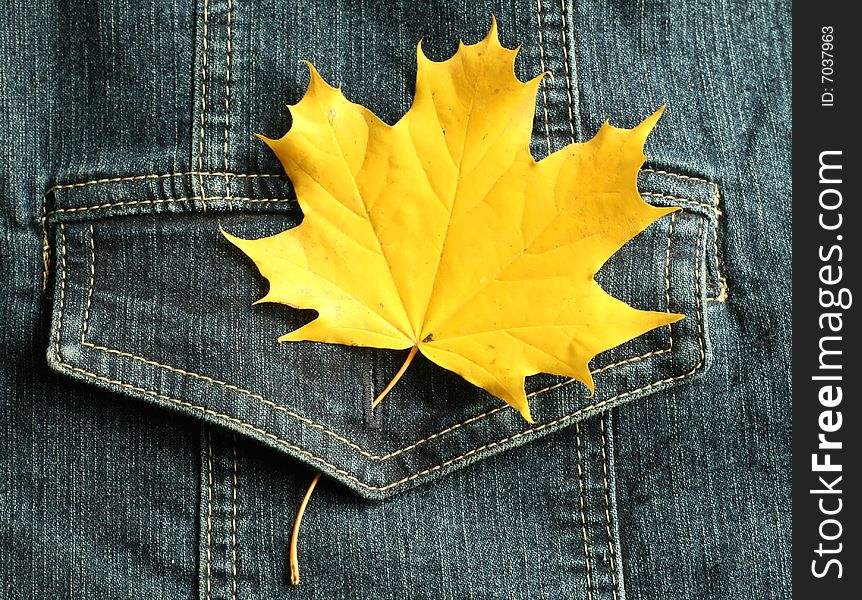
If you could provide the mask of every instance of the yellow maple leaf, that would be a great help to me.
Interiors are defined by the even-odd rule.
[[[637,310],[605,293],[593,277],[613,253],[656,219],[676,209],[651,207],[637,193],[637,174],[645,158],[642,144],[661,114],[660,110],[633,129],[619,129],[605,123],[591,141],[571,144],[537,162],[529,152],[537,90],[544,73],[523,84],[514,73],[516,51],[501,47],[494,22],[487,37],[476,45],[460,46],[454,57],[440,63],[429,60],[418,45],[414,103],[404,117],[391,126],[325,82],[310,63],[310,82],[302,100],[290,107],[294,125],[280,140],[264,139],[278,156],[293,184],[305,219],[298,227],[255,241],[224,235],[252,259],[271,287],[261,301],[317,310],[318,318],[278,339],[282,341],[311,341],[411,351],[405,367],[416,352],[504,400],[532,422],[524,387],[525,376],[547,373],[575,378],[594,391],[588,362],[597,354],[659,326],[680,320],[683,315]]]

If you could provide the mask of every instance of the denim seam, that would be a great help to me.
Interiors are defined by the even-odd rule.
[[[259,434],[294,452],[330,469],[334,472],[364,489],[381,492],[397,487],[467,459],[476,454],[573,419],[591,410],[599,409],[615,400],[687,378],[698,372],[705,362],[705,353],[701,309],[701,281],[699,270],[702,246],[703,224],[702,218],[698,229],[695,273],[699,358],[698,363],[688,372],[651,383],[613,396],[589,406],[583,407],[553,421],[537,425],[502,439],[472,449],[460,455],[386,485],[378,486],[369,484],[324,459],[265,430],[226,414],[145,388],[99,375],[65,362],[60,354],[60,342],[66,275],[65,252],[65,239],[61,223],[61,279],[60,302],[55,345],[55,357],[59,365],[86,378],[103,382],[169,402],[210,416],[220,418],[239,427]]]
[[[211,566],[212,562],[212,521],[213,477],[213,464],[212,439],[209,427],[206,427],[207,447],[207,511],[206,520],[207,525],[206,574],[206,599],[210,600],[211,596],[212,588]]]
[[[206,197],[203,177],[199,173],[203,171],[203,159],[205,139],[206,103],[207,56],[208,46],[208,25],[209,7],[208,0],[204,0],[203,5],[203,25],[202,44],[201,75],[201,110],[198,143],[198,155],[197,159],[199,176],[198,176],[203,205],[206,206]]]
[[[616,573],[616,558],[613,543],[613,538],[611,528],[610,505],[609,482],[608,456],[606,438],[606,417],[603,412],[600,416],[600,429],[603,485],[604,489],[604,504],[605,526],[608,538],[609,563],[612,588],[612,600],[618,600],[617,591],[618,583]]]
[[[95,258],[94,233],[93,224],[89,224],[89,247],[90,251],[89,272],[89,279],[87,295],[83,319],[80,341],[81,345],[88,345],[85,339],[88,329],[89,316],[94,286]]]
[[[196,170],[190,171],[117,177],[93,179],[88,181],[65,184],[52,185],[45,193],[46,196],[58,190],[71,189],[111,183],[116,183],[149,180],[154,180],[178,177],[194,177],[201,176],[208,177],[213,176],[220,177],[249,179],[266,178],[289,180],[287,176],[282,174],[262,173],[238,173],[227,171],[205,171]]]
[[[232,16],[233,4],[232,0],[228,0],[227,4],[226,25],[226,43],[225,66],[225,103],[224,101],[225,112],[223,150],[223,167],[226,174],[228,172],[229,164],[229,132],[231,124],[231,87],[232,45]],[[225,174],[225,183],[226,195],[230,198],[232,194],[230,179]],[[228,198],[229,206],[231,209],[230,200]]]
[[[406,447],[383,455],[376,455],[362,448],[355,443],[322,425],[252,391],[199,373],[189,371],[117,349],[95,344],[85,339],[90,311],[90,307],[94,286],[95,247],[93,225],[89,226],[89,235],[90,258],[89,265],[89,281],[80,343],[84,346],[107,353],[125,357],[172,372],[198,379],[250,397],[338,440],[368,459],[375,461],[385,461],[410,451],[423,444],[443,436],[455,430],[506,409],[506,404],[471,418],[417,441]],[[673,345],[673,334],[671,329],[668,347],[651,351],[644,354],[617,361],[590,372],[593,376],[613,368],[672,351]],[[669,267],[671,243],[675,213],[669,226],[665,268],[665,283],[666,311],[670,311],[670,290]],[[530,393],[529,398],[571,384],[575,379],[570,379]]]
[[[591,559],[589,545],[589,539],[587,534],[584,501],[583,457],[581,448],[582,442],[580,430],[580,425],[577,421],[574,426],[575,430],[577,461],[577,465],[578,487],[579,491],[578,496],[579,512],[583,545],[586,576],[585,580],[588,600],[593,600],[593,588],[591,568]]]
[[[236,436],[226,437],[214,436],[212,426],[204,422],[201,432],[201,491],[200,522],[202,526],[200,531],[201,545],[199,563],[201,589],[200,594],[203,599],[229,598],[233,600],[238,599],[237,538],[237,500],[238,474]]]
[[[665,276],[665,290],[666,310],[670,311],[670,261],[672,241],[673,232],[677,216],[675,211],[671,216],[668,232],[668,237],[666,249]],[[669,338],[668,351],[672,351],[673,347],[673,336],[671,324],[667,324],[667,328],[669,333]]]
[[[292,198],[258,198],[229,196],[189,196],[187,197],[178,197],[154,199],[133,200],[80,207],[54,209],[47,213],[46,218],[56,214],[87,212],[98,210],[104,210],[124,206],[148,205],[178,202],[213,200],[236,200],[248,203],[292,203],[297,201]]]
[[[545,57],[544,42],[542,28],[542,15],[543,9],[541,0],[536,0],[536,9],[537,29],[540,65],[543,75],[549,73],[546,68]],[[549,122],[549,111],[547,89],[547,78],[543,76],[542,83],[542,93],[545,135],[547,144],[548,155],[551,155],[551,148]]]
[[[714,217],[718,217],[721,213],[718,209],[709,204],[689,199],[667,194],[652,192],[641,192],[640,195],[658,198],[662,198],[689,205],[700,208],[707,209]]]
[[[65,226],[61,223],[59,227],[60,237],[60,250],[59,254],[61,259],[60,270],[61,268],[61,280],[60,295],[58,315],[57,335],[55,341],[55,352],[58,357],[60,356],[60,332],[62,329],[63,316],[65,300],[66,257],[65,230]]]
[[[616,475],[615,471],[617,457],[616,453],[617,449],[614,440],[614,421],[618,410],[613,409],[603,413],[607,424],[605,431],[604,440],[607,451],[609,499],[609,508],[611,524],[611,542],[618,565],[616,573],[618,600],[626,600],[626,589],[623,547],[620,536],[620,521],[618,507]]]
[[[568,119],[572,143],[576,143],[576,133],[575,129],[576,114],[579,118],[579,111],[574,108],[572,78],[569,66],[569,59],[566,15],[567,11],[565,0],[560,0],[561,18],[561,41],[563,52],[563,61],[566,84]]]
[[[78,207],[52,209],[45,214],[46,218],[56,214],[86,212],[124,206],[145,205],[203,200],[202,196],[189,196],[185,197],[178,197],[136,200],[131,200]],[[666,199],[700,208],[710,210],[714,216],[720,215],[720,211],[714,209],[711,205],[688,199],[670,195],[650,192],[643,192],[639,195]],[[293,198],[259,198],[224,196],[207,196],[208,200],[224,200],[233,199],[251,203],[285,202],[290,203],[297,201]]]
[[[682,180],[693,181],[707,184],[713,187],[714,190],[717,189],[717,184],[710,180],[703,178],[681,174],[676,173],[664,170],[650,168],[645,166],[641,171],[669,176]],[[713,196],[715,205],[718,206],[718,197],[714,194]]]
[[[716,273],[719,279],[719,294],[714,298],[709,299],[719,302],[726,302],[729,293],[727,281],[722,271],[719,254],[718,233],[721,212],[717,210],[715,222],[713,229],[713,249]],[[716,207],[719,207],[720,197],[720,191],[716,183],[712,182],[712,184]]]
[[[237,600],[237,501],[238,473],[236,442],[235,434],[232,438],[232,478],[231,487],[232,501],[231,524],[231,596],[232,600]]]
[[[49,256],[50,252],[50,247],[46,223],[47,213],[48,209],[47,206],[48,202],[47,198],[48,194],[44,193],[42,200],[41,213],[40,215],[39,224],[41,235],[42,280],[42,292],[46,292],[47,286],[50,260]]]

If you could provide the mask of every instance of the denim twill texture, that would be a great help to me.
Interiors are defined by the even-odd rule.
[[[297,3],[208,0],[195,3],[13,5],[15,18],[0,28],[2,126],[7,142],[1,174],[4,282],[2,398],[4,487],[0,493],[0,588],[9,597],[58,598],[694,598],[789,598],[789,171],[789,6],[767,4],[561,3]],[[402,360],[388,352],[307,344],[277,345],[274,338],[310,316],[281,306],[250,306],[266,285],[218,233],[218,224],[247,237],[275,233],[302,219],[276,159],[252,134],[281,135],[290,125],[285,104],[297,101],[306,87],[306,58],[350,97],[392,123],[410,106],[418,39],[431,57],[441,59],[484,36],[494,13],[505,46],[523,45],[517,68],[522,80],[545,69],[554,73],[538,94],[533,151],[537,157],[593,134],[604,119],[630,127],[666,101],[670,106],[648,143],[649,162],[638,183],[646,201],[682,208],[632,240],[598,275],[604,288],[637,307],[686,313],[686,320],[644,336],[595,359],[596,396],[552,376],[528,381],[537,424],[532,426],[488,396],[425,362],[416,364],[378,411],[369,404]],[[304,583],[291,589],[286,568],[287,538],[300,497],[316,469],[327,476],[316,492],[299,541]]]

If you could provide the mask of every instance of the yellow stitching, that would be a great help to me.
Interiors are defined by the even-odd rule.
[[[202,196],[184,197],[124,201],[120,202],[71,208],[61,208],[52,210],[47,213],[45,217],[49,217],[55,214],[85,212],[97,210],[101,210],[123,206],[148,205],[175,202],[181,202],[203,200]],[[296,201],[291,198],[260,198],[216,196],[208,196],[207,200],[228,200],[230,199],[248,203],[292,203]]]
[[[202,165],[204,151],[205,137],[206,97],[207,61],[208,39],[208,11],[209,9],[208,0],[204,0],[203,7],[203,24],[202,47],[201,78],[201,109],[197,158],[199,174],[203,170]],[[204,209],[206,211],[206,197],[203,177],[198,175],[201,196]]]
[[[677,213],[672,213],[669,227],[668,240],[666,250],[665,279],[666,287],[665,289],[666,309],[669,313],[670,310],[670,269],[671,247],[672,234],[675,226],[675,222],[677,217]],[[671,324],[667,325],[669,333],[669,350],[672,351],[673,345],[673,337]]]
[[[207,446],[208,483],[207,492],[207,542],[206,565],[206,596],[207,600],[211,599],[211,563],[212,531],[212,509],[213,487],[213,471],[212,448],[212,442],[211,433],[208,427],[206,428]]]
[[[55,352],[59,359],[60,353],[60,332],[62,329],[62,322],[64,309],[65,297],[66,269],[65,229],[64,225],[60,223],[61,263],[61,275],[60,298],[58,317],[57,334],[55,340]]]
[[[698,316],[697,321],[700,356],[699,364],[703,363],[705,359],[705,352],[703,344],[700,341],[703,335],[701,319],[701,314],[700,261],[701,250],[704,222],[701,220],[698,231],[695,269],[696,295],[696,311]]]
[[[726,279],[722,272],[720,263],[718,245],[718,226],[719,218],[717,214],[715,225],[713,229],[713,244],[716,272],[719,279],[719,294],[714,300],[718,302],[723,302],[727,300],[728,292],[728,288]],[[714,196],[716,206],[719,206],[720,200],[720,192],[717,184],[713,183]]]
[[[42,291],[46,291],[49,269],[49,256],[50,248],[46,224],[47,202],[47,196],[43,196],[42,211],[39,222],[41,232],[42,244],[41,254],[42,258],[42,265],[43,269],[42,274]]]
[[[542,5],[541,0],[537,0],[537,14],[536,12],[540,65],[542,73],[546,73],[544,46],[542,28]],[[544,117],[544,123],[548,153],[551,154],[551,147],[549,125],[549,113],[547,93],[547,79],[543,76],[542,85],[542,93]]]
[[[227,4],[226,27],[227,32],[226,43],[225,68],[225,112],[224,135],[224,145],[223,149],[224,159],[224,171],[227,172],[229,168],[228,162],[229,148],[229,131],[231,123],[230,101],[231,97],[231,74],[232,52],[232,15],[233,5],[232,0],[228,0]],[[232,195],[231,185],[229,177],[225,174],[225,186],[226,194],[229,199]],[[229,208],[233,207],[228,199]]]
[[[370,453],[350,440],[318,423],[290,410],[279,404],[247,389],[201,374],[158,362],[124,351],[95,344],[85,340],[82,333],[81,344],[90,348],[128,358],[159,368],[201,380],[250,397],[338,440],[367,458],[376,461],[384,461],[409,451],[423,444],[443,436],[455,430],[506,409],[509,405],[503,405],[454,425],[420,440],[404,448],[382,455]],[[669,347],[609,364],[591,372],[595,375],[614,367],[638,361],[670,351]],[[90,280],[88,290],[88,298],[92,296],[94,281],[94,248],[93,231],[91,225],[90,232],[91,260],[90,265]],[[577,380],[571,379],[530,393],[529,398],[570,384]],[[84,314],[83,331],[88,330],[89,304]],[[666,310],[670,310],[669,296]],[[666,282],[666,293],[669,288],[669,282]],[[669,228],[669,239],[671,233]]]
[[[560,0],[561,10],[562,50],[563,48],[564,61],[563,59],[566,84],[568,119],[571,135],[571,142],[575,143],[576,140],[573,110],[573,103],[572,82],[569,67],[566,15],[566,9],[565,0]]]
[[[613,368],[634,362],[639,362],[647,358],[672,351],[672,347],[666,347],[668,348],[659,349],[651,351],[642,355],[632,357],[615,362],[595,370],[590,371],[592,375],[595,375]],[[671,346],[672,344],[672,336],[671,338]]]
[[[617,584],[614,545],[612,541],[610,511],[610,500],[607,450],[606,445],[605,412],[600,415],[601,445],[602,468],[604,492],[605,514],[605,521],[608,544],[610,573],[612,585],[612,600],[617,600]]]
[[[237,600],[237,462],[236,439],[234,434],[232,442],[233,475],[232,482],[232,505],[231,528],[231,572],[232,578],[231,582],[232,588],[232,600]]]
[[[696,201],[671,195],[661,193],[645,192],[641,192],[641,196],[646,196],[666,199],[693,206],[709,210],[716,218],[721,214],[719,210],[714,207],[710,204]]]
[[[664,170],[658,170],[646,167],[645,167],[640,170],[643,172],[660,174],[665,175],[683,180],[695,181],[712,185],[716,185],[715,183],[707,179],[680,174],[675,173]]]
[[[581,444],[580,423],[576,422],[574,426],[575,430],[577,457],[577,464],[578,486],[579,490],[578,499],[585,562],[586,572],[586,584],[588,600],[592,600],[593,596],[593,591],[590,556],[588,537],[586,527],[586,522],[584,506],[584,492]]]
[[[145,180],[153,180],[178,177],[194,177],[198,176],[211,177],[229,177],[235,179],[241,178],[246,179],[268,178],[283,179],[288,179],[286,175],[279,174],[257,173],[252,174],[242,173],[237,173],[226,171],[206,171],[195,170],[189,171],[159,174],[153,174],[95,179],[89,181],[67,184],[58,184],[51,187],[45,192],[45,196],[57,190],[77,188],[100,184],[136,181]]]
[[[223,164],[224,172],[227,173],[229,168],[228,160],[229,152],[230,107],[231,91],[232,19],[232,13],[233,7],[232,0],[228,0],[227,7],[226,26],[227,30],[225,64],[225,116],[223,148],[224,159]],[[231,525],[231,600],[237,600],[237,462],[236,439],[235,434],[232,438],[232,502]],[[226,194],[228,198],[228,207],[232,209],[232,191],[230,179],[226,173],[224,177]]]
[[[94,244],[94,238],[93,225],[89,224],[89,243],[90,251],[89,274],[89,281],[85,308],[84,313],[82,329],[80,339],[81,344],[86,345],[85,339],[88,329],[88,322],[94,286],[95,251]]]
[[[699,225],[698,244],[695,260],[695,273],[698,331],[699,361],[692,369],[685,373],[650,383],[635,389],[624,392],[576,410],[553,421],[537,425],[507,437],[470,450],[458,456],[384,486],[375,486],[367,484],[346,471],[300,447],[263,429],[230,416],[199,405],[177,399],[151,390],[108,378],[64,362],[60,353],[60,320],[56,333],[56,358],[59,365],[88,378],[131,390],[215,417],[220,418],[239,427],[258,434],[329,469],[333,472],[367,490],[382,492],[412,481],[466,459],[474,455],[570,420],[592,410],[599,410],[611,402],[670,383],[690,377],[703,366],[705,358],[703,331],[701,323],[700,280],[698,269],[700,262],[700,237],[703,232],[703,221]],[[62,314],[63,296],[63,288],[65,281],[65,263],[63,262],[61,280],[61,297],[60,314]],[[486,414],[498,412],[506,407],[499,407]],[[60,245],[64,245],[63,237]]]

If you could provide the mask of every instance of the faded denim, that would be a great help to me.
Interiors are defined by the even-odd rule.
[[[0,175],[3,282],[0,385],[4,484],[0,493],[0,594],[10,598],[543,598],[610,599],[790,598],[790,341],[789,5],[768,3],[552,2],[397,3],[156,0],[125,7],[107,3],[13,4],[0,28],[0,123],[6,143]],[[411,103],[417,41],[436,60],[484,37],[494,13],[504,46],[523,46],[516,66],[521,79],[551,70],[538,96],[533,145],[537,159],[573,140],[589,139],[607,117],[617,126],[633,126],[665,102],[669,107],[650,138],[639,187],[646,201],[682,209],[651,226],[612,258],[597,277],[606,290],[639,308],[685,313],[686,317],[595,358],[596,395],[551,375],[529,379],[535,425],[458,378],[419,358],[378,410],[370,403],[404,359],[396,352],[313,344],[277,344],[276,337],[311,318],[307,311],[253,303],[266,288],[253,266],[220,235],[218,225],[247,238],[283,231],[303,218],[276,158],[253,134],[282,135],[290,126],[287,108],[305,92],[308,59],[349,97],[394,123]],[[301,586],[289,586],[286,551],[293,518],[310,479],[318,469],[326,475],[312,497],[300,537]]]

